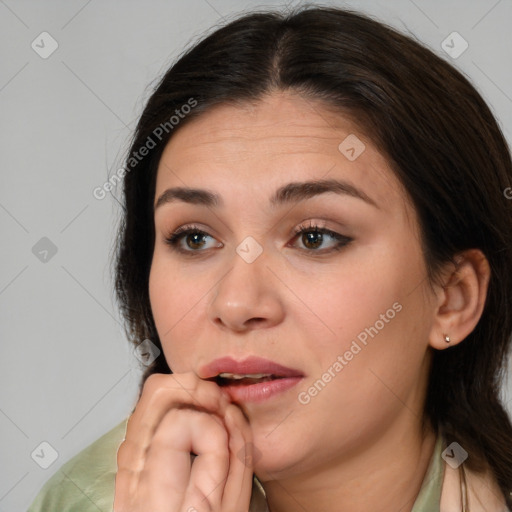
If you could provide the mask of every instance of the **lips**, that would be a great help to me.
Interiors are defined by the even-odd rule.
[[[237,361],[230,357],[225,357],[217,359],[199,369],[199,377],[205,379],[210,379],[218,377],[222,373],[226,374],[241,375],[270,375],[277,378],[294,377],[303,377],[303,373],[298,370],[286,367],[270,360],[254,356],[251,356],[241,361]]]
[[[267,359],[251,356],[241,361],[237,361],[230,357],[219,358],[200,368],[198,374],[200,378],[216,382],[221,387],[230,395],[233,401],[252,402],[260,402],[285,391],[296,385],[305,375],[297,369],[289,368]]]

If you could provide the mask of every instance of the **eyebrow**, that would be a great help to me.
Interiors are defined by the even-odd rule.
[[[331,192],[341,195],[345,195],[357,198],[377,208],[379,208],[375,201],[364,192],[348,182],[341,180],[327,179],[302,182],[291,182],[279,188],[270,199],[270,205],[276,206],[308,199],[318,195]],[[182,201],[190,204],[203,205],[207,207],[218,207],[224,204],[221,196],[214,192],[204,189],[181,187],[176,187],[165,190],[158,199],[154,207],[154,212],[162,205],[176,201]]]

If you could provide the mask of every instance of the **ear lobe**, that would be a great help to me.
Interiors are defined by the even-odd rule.
[[[439,294],[439,305],[434,318],[429,338],[429,345],[436,349],[442,349],[456,345],[462,341],[473,331],[481,317],[485,304],[490,277],[490,266],[484,254],[479,249],[470,249],[458,254],[456,267],[450,264],[451,270],[444,274],[446,283]],[[444,340],[447,335],[450,340],[449,344]]]

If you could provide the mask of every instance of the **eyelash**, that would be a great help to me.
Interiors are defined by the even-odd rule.
[[[316,232],[328,235],[337,240],[336,245],[324,251],[313,249],[300,249],[310,253],[325,254],[340,251],[350,243],[353,239],[327,229],[310,221],[309,225],[299,225],[294,231],[294,235],[293,239],[295,239],[300,235],[311,232]],[[190,234],[196,234],[204,236],[210,236],[208,233],[193,225],[186,225],[178,229],[165,238],[165,243],[169,245],[171,249],[189,256],[194,256],[202,252],[206,252],[203,250],[184,250],[178,246],[182,238]]]

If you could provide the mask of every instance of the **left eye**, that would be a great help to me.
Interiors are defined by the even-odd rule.
[[[319,226],[310,223],[308,226],[299,226],[295,231],[295,235],[294,239],[300,237],[300,239],[306,247],[305,251],[314,252],[321,252],[316,250],[322,245],[326,237],[329,237],[334,240],[334,244],[330,248],[326,248],[324,252],[329,252],[332,250],[336,251],[340,250],[353,240],[351,238]]]
[[[351,238],[321,227],[312,224],[307,226],[299,226],[295,231],[294,240],[300,237],[301,242],[306,246],[302,250],[310,252],[329,252],[333,250],[340,250],[352,241]],[[185,226],[178,229],[166,238],[165,242],[175,250],[187,254],[202,252],[201,249],[207,248],[205,240],[208,238],[214,239],[206,232],[194,226]],[[335,241],[331,246],[321,251],[317,250],[324,244],[326,238],[330,238]],[[210,247],[222,247],[222,243],[214,244]],[[181,243],[184,239],[188,249],[184,248]]]

